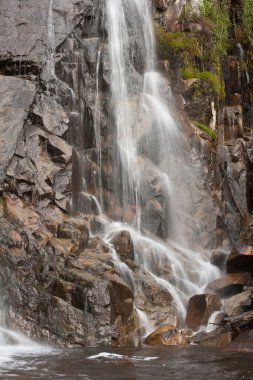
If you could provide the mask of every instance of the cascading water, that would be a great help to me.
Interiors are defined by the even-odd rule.
[[[197,222],[191,217],[195,178],[193,170],[185,159],[186,142],[168,108],[171,98],[167,83],[156,70],[155,47],[150,2],[145,0],[105,0],[105,10],[107,21],[109,50],[111,66],[111,107],[117,135],[116,152],[114,159],[115,179],[114,191],[121,200],[123,209],[130,206],[135,210],[136,216],[132,226],[118,223],[109,224],[106,237],[107,241],[122,229],[129,230],[133,241],[135,253],[135,262],[143,268],[158,284],[172,295],[182,320],[185,318],[187,302],[193,294],[200,293],[208,282],[218,276],[219,270],[209,263],[207,251],[200,253],[192,251],[196,238]],[[142,201],[143,184],[146,185],[149,177],[156,180],[161,188],[160,193],[165,204],[166,218],[163,228],[163,241],[151,236],[145,237],[139,231],[147,228],[151,222]],[[133,278],[129,274],[130,268],[126,269],[121,265],[119,271],[132,288]],[[118,257],[114,265],[120,267]],[[196,196],[203,197],[196,192]],[[138,292],[137,285],[134,292]]]

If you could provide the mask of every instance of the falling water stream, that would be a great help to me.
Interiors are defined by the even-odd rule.
[[[194,191],[191,182],[197,181],[193,169],[185,158],[186,142],[170,111],[171,95],[165,80],[156,70],[155,42],[150,2],[143,0],[105,0],[105,6],[108,28],[108,38],[111,66],[111,106],[117,133],[117,154],[115,158],[115,193],[121,193],[123,207],[134,206],[136,217],[131,226],[120,223],[108,224],[106,239],[108,243],[112,237],[123,229],[130,232],[134,246],[135,262],[145,270],[158,284],[172,295],[181,319],[185,319],[188,300],[194,294],[203,292],[206,284],[218,276],[219,270],[209,263],[209,251],[195,251],[194,243],[197,223],[190,217]],[[146,182],[147,173],[159,181],[163,198],[166,205],[167,219],[165,235],[167,239],[162,240],[149,236],[144,236],[141,232],[148,221],[148,216],[141,215],[141,208],[142,184]],[[133,278],[126,264],[120,266],[118,257],[114,262],[124,278],[132,288]],[[138,316],[147,329],[147,317],[141,309]],[[170,279],[166,279],[165,272],[170,272]],[[154,132],[158,145],[154,146]],[[138,293],[138,286],[134,285],[134,290]]]

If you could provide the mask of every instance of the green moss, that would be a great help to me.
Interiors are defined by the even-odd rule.
[[[230,22],[229,16],[228,7],[225,0],[220,0],[220,4],[216,4],[213,0],[203,0],[202,5],[200,9],[200,14],[205,18],[207,23],[211,26],[213,33],[213,45],[209,52],[207,52],[206,57],[218,61],[221,55],[223,55],[228,47],[228,42]]]
[[[155,25],[155,31],[157,44],[159,49],[165,52],[165,56],[167,51],[171,49],[178,51],[185,51],[189,53],[193,56],[201,57],[201,51],[197,39],[193,36],[188,33],[180,32],[166,32],[160,25]]]
[[[214,141],[218,138],[217,134],[213,131],[207,126],[196,121],[193,121],[194,125],[201,130],[210,136],[213,141]]]
[[[189,67],[185,67],[181,69],[181,74],[183,79],[187,79],[196,78],[205,80],[209,82],[212,86],[213,90],[217,93],[219,97],[223,99],[225,96],[224,82],[220,79],[220,76],[209,71],[200,71],[195,68]]]
[[[242,25],[243,31],[247,38],[251,39],[253,35],[253,7],[252,0],[245,0],[243,1],[242,18]]]

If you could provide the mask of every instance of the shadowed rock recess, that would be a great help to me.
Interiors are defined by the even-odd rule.
[[[145,334],[144,344],[184,345],[190,342],[236,350],[245,350],[242,342],[248,342],[253,326],[253,149],[253,60],[252,35],[247,35],[244,17],[244,1],[178,1],[70,0],[1,0],[0,25],[0,306],[0,326],[20,331],[32,338],[62,345],[87,345],[138,346]],[[217,27],[228,32],[220,39],[227,42],[220,47]],[[221,12],[227,16],[223,25],[215,25]],[[210,2],[217,15],[210,12]]]

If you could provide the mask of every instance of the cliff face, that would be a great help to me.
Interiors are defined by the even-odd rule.
[[[120,278],[107,244],[95,235],[104,230],[104,221],[94,196],[101,194],[106,214],[111,218],[132,222],[133,208],[124,209],[121,200],[116,197],[113,190],[113,163],[115,131],[110,119],[110,66],[107,39],[107,27],[104,23],[101,0],[49,0],[33,1],[3,0],[1,5],[0,24],[0,192],[1,229],[0,234],[0,281],[1,297],[6,305],[6,322],[32,335],[60,343],[93,345],[102,344],[135,344],[133,336],[138,336],[138,318],[133,303],[134,297],[133,290]],[[217,56],[209,58],[202,51],[208,51],[213,43],[215,25],[196,11],[199,2],[194,2],[192,11],[188,11],[185,2],[170,2],[163,0],[154,0],[154,12],[159,66],[174,92],[174,116],[181,126],[190,146],[190,156],[197,173],[196,191],[203,190],[208,197],[198,197],[193,207],[200,229],[198,245],[206,248],[228,250],[233,246],[237,249],[242,244],[252,245],[253,174],[252,139],[252,48],[250,44],[244,47],[244,56],[233,32],[233,23],[240,25],[240,5],[233,14],[234,2],[227,5],[231,46]],[[155,326],[164,323],[174,324],[177,318],[172,305],[172,297],[132,261],[131,237],[124,233],[115,238],[114,246],[135,273],[135,277],[145,286],[139,304],[146,304]],[[143,208],[151,221],[144,229],[164,239],[165,209],[158,185],[142,191]],[[137,55],[134,60],[135,71],[144,71]],[[98,148],[97,125],[99,119],[100,127],[101,153]],[[86,182],[87,194],[82,194],[82,176]],[[131,39],[132,45],[138,36],[133,29]],[[148,178],[150,184],[156,179]]]

